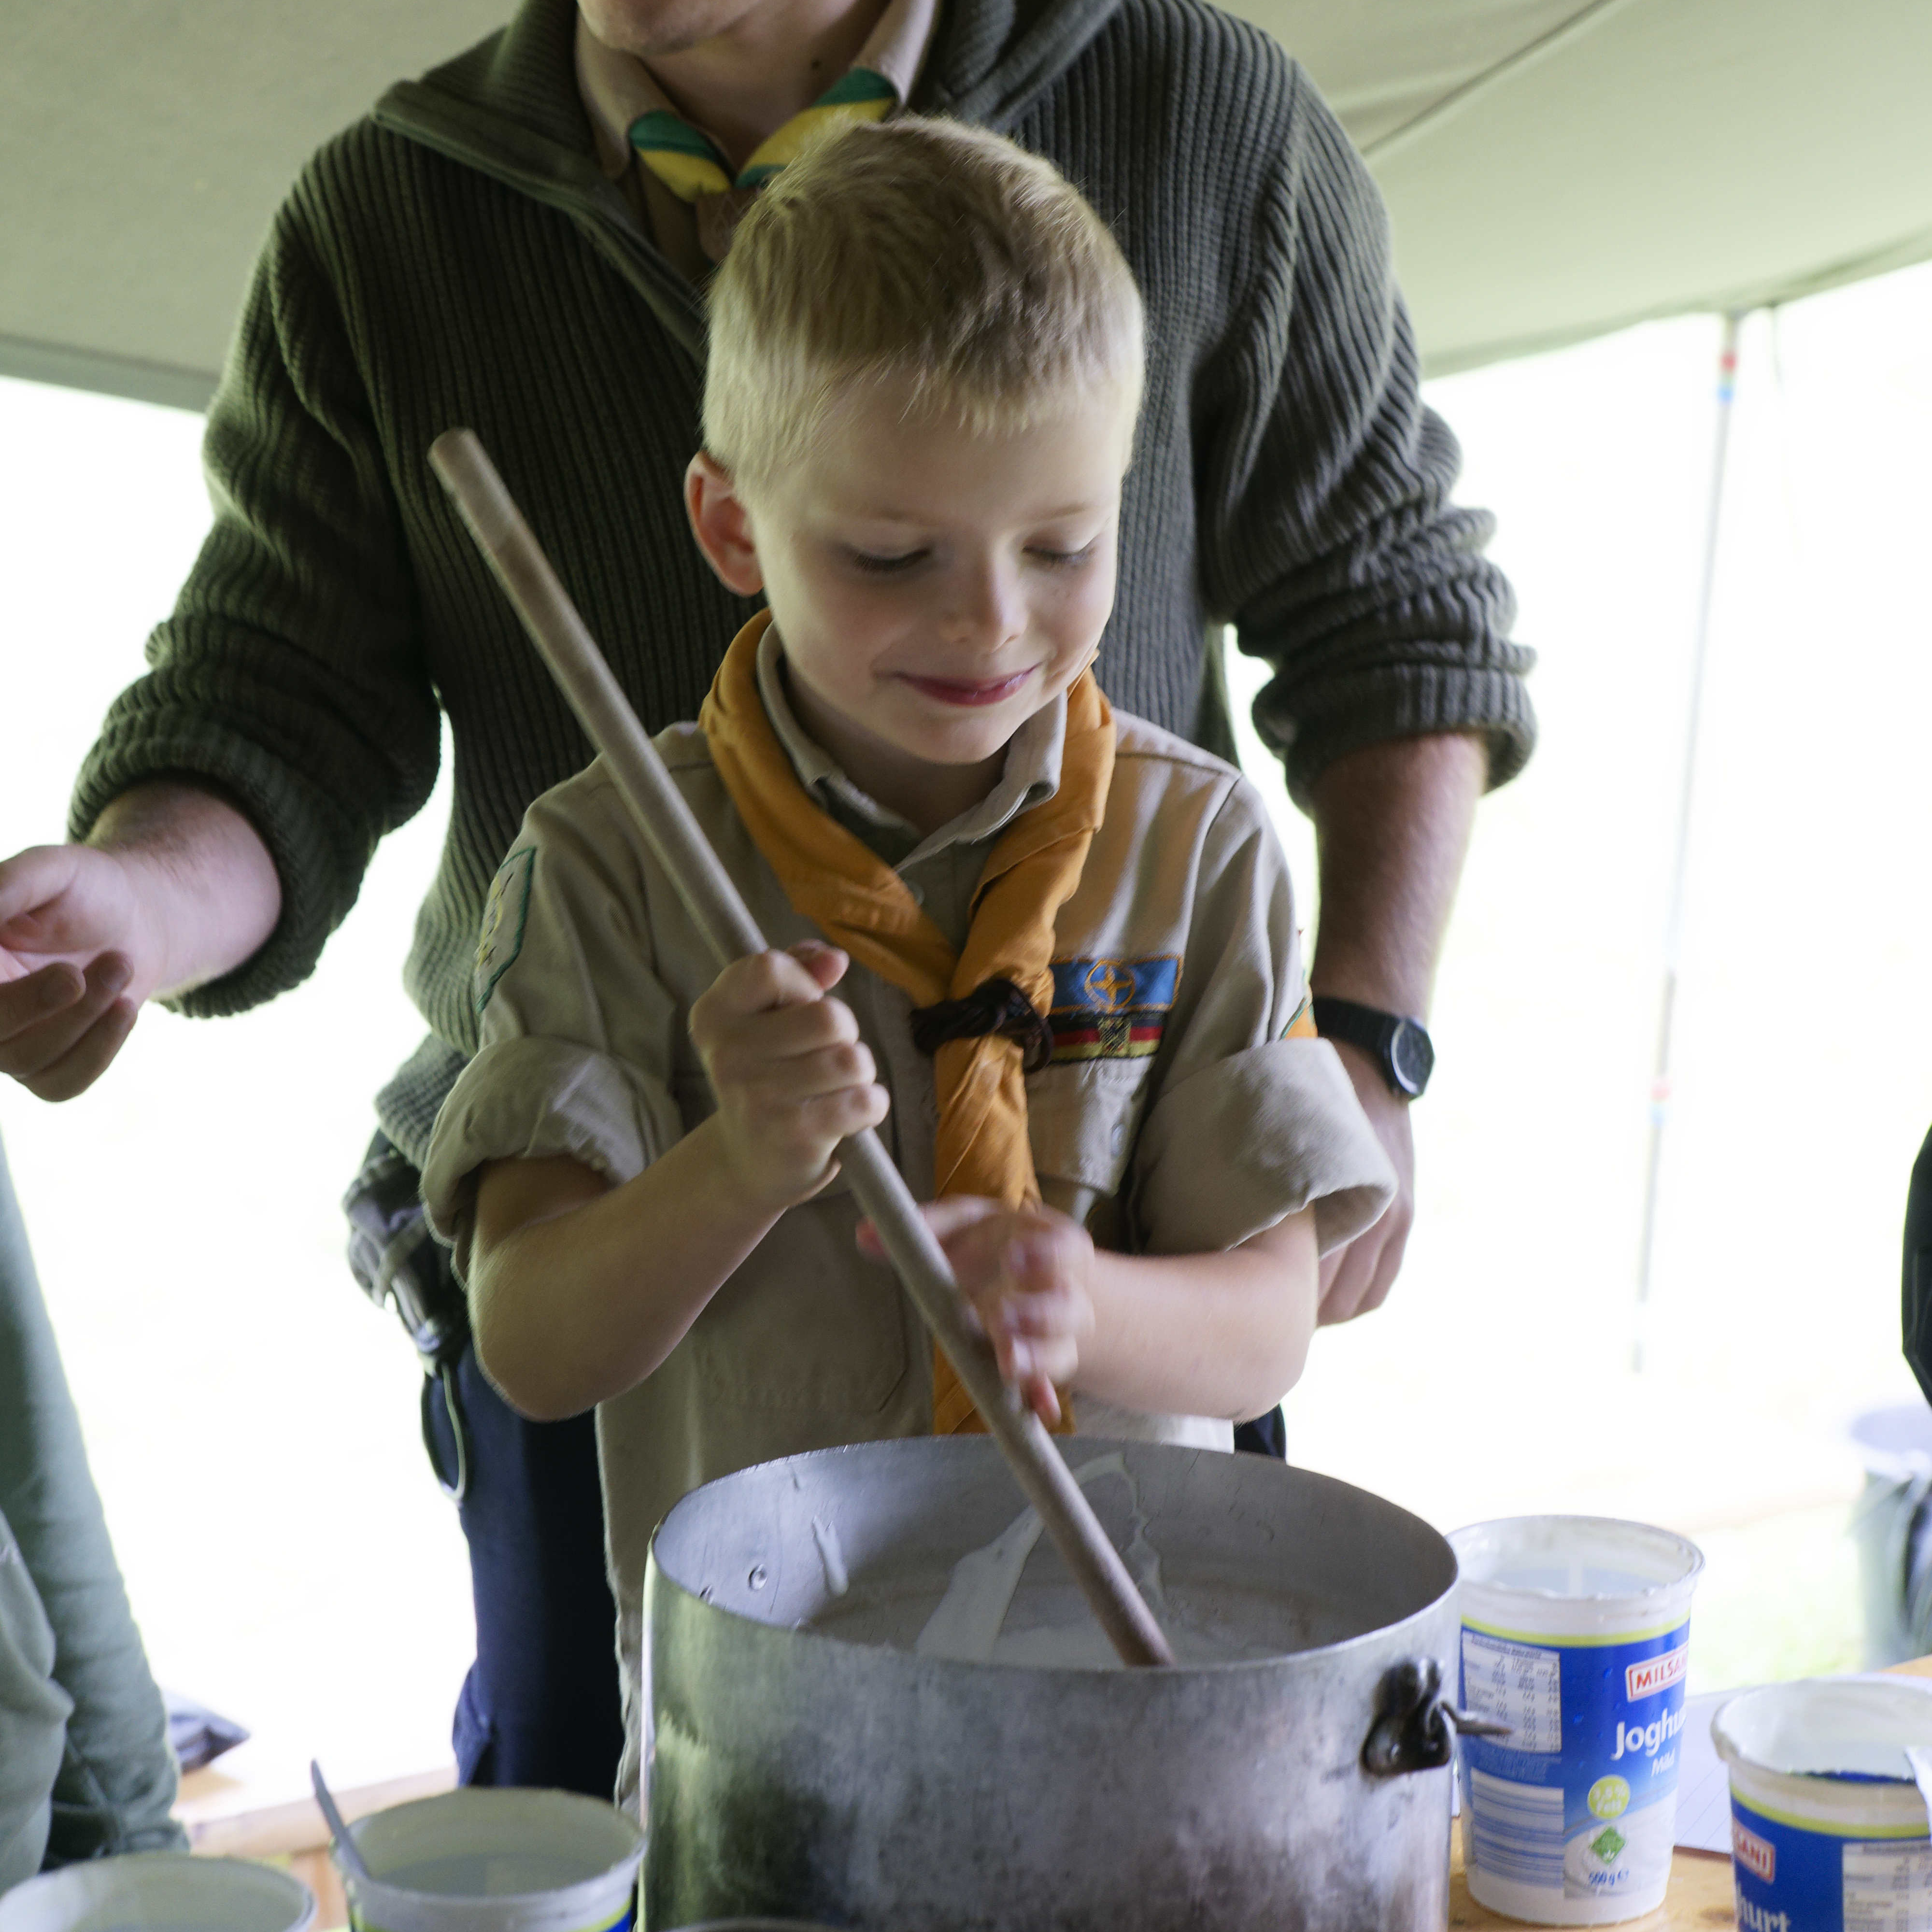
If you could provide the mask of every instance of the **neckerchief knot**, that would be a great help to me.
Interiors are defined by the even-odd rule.
[[[1028,1132],[1024,1075],[1051,1006],[1056,915],[1078,886],[1090,842],[1104,815],[1115,755],[1112,712],[1090,670],[1069,688],[1060,783],[1054,795],[1019,814],[1000,834],[982,866],[969,933],[957,952],[896,872],[817,805],[802,786],[763,706],[755,672],[759,640],[771,620],[768,611],[753,618],[731,644],[700,714],[712,762],[752,840],[777,877],[793,908],[869,970],[907,994],[916,1009],[973,1007],[995,982],[1012,988],[1039,1024],[944,1033],[932,1048],[938,1116],[933,1157],[937,1193],[992,1197],[1014,1208],[1040,1201]],[[934,1433],[982,1427],[949,1363],[934,1351]]]
[[[912,1036],[916,1049],[930,1058],[947,1042],[996,1035],[1016,1042],[1022,1048],[1023,1072],[1036,1072],[1052,1062],[1054,1038],[1049,1022],[1023,991],[1010,980],[997,976],[986,980],[964,997],[915,1009],[910,1016]]]

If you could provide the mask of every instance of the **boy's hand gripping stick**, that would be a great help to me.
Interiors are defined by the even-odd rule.
[[[673,782],[599,650],[473,432],[459,428],[440,435],[429,452],[431,466],[458,505],[472,533],[638,820],[649,844],[720,965],[767,950],[765,940]],[[947,1356],[1078,1586],[1122,1659],[1129,1665],[1172,1664],[1174,1658],[1163,1634],[1040,1420],[1001,1382],[991,1345],[968,1324],[949,1263],[874,1131],[868,1129],[841,1143],[840,1159],[908,1292]]]

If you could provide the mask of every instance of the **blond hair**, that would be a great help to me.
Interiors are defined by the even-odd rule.
[[[1107,383],[1122,388],[1130,422],[1138,405],[1144,361],[1142,303],[1129,266],[1099,214],[1051,164],[1000,136],[958,123],[909,116],[850,127],[808,148],[772,181],[743,218],[710,294],[710,344],[702,409],[706,450],[742,481],[755,482],[807,454],[842,398],[868,384],[904,387],[908,415],[944,416],[976,432],[1012,432],[1054,416],[1080,391]]]

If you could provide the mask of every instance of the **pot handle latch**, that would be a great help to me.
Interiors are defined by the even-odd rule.
[[[1442,1670],[1436,1658],[1407,1659],[1385,1672],[1377,1689],[1375,1720],[1360,1754],[1363,1768],[1371,1776],[1385,1778],[1446,1766],[1453,1754],[1453,1730],[1480,1737],[1508,1736],[1511,1727],[1460,1711],[1442,1696]]]

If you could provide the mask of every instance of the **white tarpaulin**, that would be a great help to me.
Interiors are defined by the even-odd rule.
[[[1243,0],[1242,6],[1306,64],[1367,156],[1391,206],[1399,268],[1430,369],[1439,373],[1582,337],[1649,316],[1771,302],[1932,255],[1932,0]],[[194,404],[206,398],[266,219],[310,148],[368,106],[391,80],[418,70],[479,38],[506,13],[501,0],[0,0],[0,371]]]

